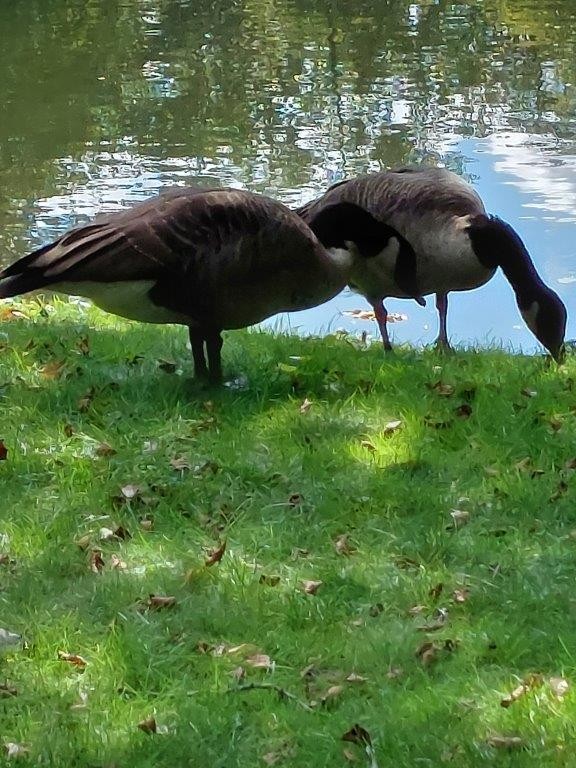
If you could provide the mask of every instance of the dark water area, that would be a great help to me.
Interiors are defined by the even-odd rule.
[[[102,211],[117,210],[152,195],[163,187],[190,182],[245,187],[295,205],[310,199],[340,178],[396,165],[423,162],[442,165],[466,176],[477,188],[489,210],[508,220],[522,235],[544,279],[562,295],[570,313],[568,337],[576,336],[576,4],[554,0],[481,0],[477,2],[382,0],[99,0],[0,0],[0,262],[6,263]],[[513,349],[535,350],[536,344],[520,319],[510,287],[499,275],[481,290],[452,296],[448,330],[455,341],[480,344],[501,343]],[[345,293],[318,309],[272,319],[267,324],[313,332],[343,327],[376,335],[376,325],[341,315],[344,310],[364,308],[363,299]],[[432,300],[425,310],[407,301],[390,301],[388,309],[407,314],[409,319],[393,326],[394,338],[426,344],[435,338],[437,326]]]

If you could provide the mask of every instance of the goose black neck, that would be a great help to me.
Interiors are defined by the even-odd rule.
[[[341,202],[324,207],[306,222],[325,248],[346,248],[349,241],[355,243],[361,255],[365,257],[371,257],[379,253],[386,244],[391,234],[392,230],[377,220],[365,209],[353,203],[345,202]]]
[[[522,240],[510,225],[495,216],[480,215],[474,218],[471,223],[468,232],[474,252],[481,263],[488,268],[501,267],[516,295],[519,306],[528,306],[546,289]]]

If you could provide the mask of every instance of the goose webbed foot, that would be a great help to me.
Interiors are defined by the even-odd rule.
[[[189,329],[189,336],[191,345],[194,368],[194,375],[196,379],[206,381],[211,384],[218,384],[222,382],[221,352],[223,341],[219,330],[208,330],[190,326]]]

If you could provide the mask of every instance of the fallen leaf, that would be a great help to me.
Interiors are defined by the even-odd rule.
[[[379,603],[374,604],[370,607],[368,612],[370,617],[376,617],[382,613],[384,609],[384,608],[383,604],[379,602]]]
[[[101,573],[104,567],[105,563],[102,557],[102,551],[95,549],[91,551],[89,562],[90,568],[93,572],[98,574]]]
[[[1,438],[0,441],[0,461],[5,460],[7,460],[8,450],[3,440]]]
[[[278,585],[280,581],[280,576],[275,575],[271,576],[272,575],[261,574],[259,578],[259,584],[273,587]]]
[[[541,675],[532,675],[527,678],[508,695],[500,701],[500,705],[505,708],[509,707],[516,701],[526,695],[529,691],[542,684],[543,679]]]
[[[75,541],[76,544],[80,549],[85,550],[91,545],[91,538],[90,534],[86,534],[81,537]]]
[[[25,745],[14,742],[5,742],[4,746],[7,758],[8,759],[16,759],[28,756],[29,751],[29,747]]]
[[[428,415],[429,416],[425,416],[424,421],[425,425],[432,428],[440,430],[441,429],[446,429],[452,426],[452,421],[449,419],[442,419]]]
[[[325,694],[319,699],[323,705],[329,705],[339,698],[342,693],[344,689],[342,685],[334,685],[329,687]]]
[[[453,395],[455,390],[453,386],[445,383],[439,380],[433,384],[427,384],[428,388],[433,391],[440,396],[447,397]]]
[[[64,425],[63,430],[65,436],[69,438],[74,434],[74,429],[72,425],[68,423]]]
[[[520,391],[522,395],[528,398],[532,398],[536,397],[538,393],[535,389],[524,388]]]
[[[453,528],[457,529],[462,527],[468,523],[470,519],[470,512],[468,511],[456,509],[451,509],[450,512],[453,522]]]
[[[77,404],[77,409],[81,412],[86,412],[91,405],[94,399],[96,392],[92,386],[79,400]]]
[[[444,609],[439,609],[437,612],[437,618],[433,621],[427,624],[417,627],[418,631],[427,632],[434,632],[444,628],[448,619],[448,612]]]
[[[0,684],[0,698],[7,698],[14,697],[18,695],[18,691],[15,687],[5,683]]]
[[[472,414],[472,408],[469,404],[465,403],[457,407],[454,412],[458,418],[463,419],[468,419]]]
[[[175,596],[165,596],[150,594],[145,604],[145,608],[146,607],[152,610],[159,610],[175,606],[177,601]]]
[[[440,596],[442,592],[444,587],[443,583],[438,583],[433,587],[429,590],[428,594],[433,600],[437,600]]]
[[[295,547],[291,551],[291,560],[295,560],[308,557],[310,555],[310,551],[308,549]]]
[[[272,662],[269,655],[263,654],[258,653],[253,655],[246,658],[245,663],[256,669],[268,669],[272,666]]]
[[[180,471],[191,470],[193,467],[188,458],[181,456],[175,457],[170,460],[170,464],[175,470]]]
[[[386,436],[392,435],[395,432],[402,426],[402,420],[392,420],[387,423],[384,427],[383,431],[383,435]]]
[[[233,679],[238,682],[245,678],[246,674],[245,670],[242,666],[238,666],[230,673]]]
[[[391,680],[400,678],[403,674],[403,669],[399,667],[390,667],[386,673],[386,677]]]
[[[158,368],[164,372],[170,374],[174,374],[177,369],[177,364],[171,361],[160,359],[158,361]]]
[[[368,731],[358,724],[354,724],[341,738],[342,740],[354,743],[361,746],[372,746],[372,740]]]
[[[299,493],[294,493],[290,495],[288,501],[288,505],[293,508],[301,507],[303,503],[303,496]]]
[[[29,319],[28,315],[21,311],[12,307],[7,306],[3,306],[0,310],[0,320],[3,321],[21,319]]]
[[[115,532],[111,529],[106,527],[102,527],[99,532],[99,539],[102,541],[107,541],[115,539]]]
[[[428,641],[422,644],[416,651],[416,655],[424,666],[428,666],[432,663],[437,660],[440,648],[436,643]]]
[[[112,554],[110,558],[110,565],[112,569],[122,570],[126,570],[127,566],[126,562],[124,562],[117,554]]]
[[[302,580],[301,582],[303,590],[306,594],[315,595],[320,587],[321,587],[323,583],[322,581],[306,580]]]
[[[127,500],[132,500],[141,495],[142,491],[141,487],[137,485],[133,484],[128,484],[120,488],[121,495]]]
[[[422,604],[419,604],[412,607],[408,610],[408,614],[411,616],[415,616],[420,615],[426,611],[426,606]]]
[[[153,734],[157,733],[157,725],[156,721],[154,717],[150,717],[143,720],[138,723],[137,726],[139,729],[148,734]]]
[[[114,448],[107,443],[103,442],[98,445],[95,450],[95,454],[99,457],[109,457],[116,454],[118,452]]]
[[[516,749],[521,748],[524,744],[523,738],[516,736],[491,735],[487,740],[488,745],[498,749]]]
[[[301,404],[299,409],[301,414],[307,414],[310,409],[312,405],[312,401],[307,398],[306,397],[302,404]]]
[[[67,662],[76,667],[80,669],[85,669],[88,663],[85,658],[80,655],[66,652],[58,650],[57,655],[58,659]]]
[[[88,336],[81,336],[76,343],[76,347],[81,354],[85,356],[89,354],[89,340]]]
[[[352,672],[346,677],[346,681],[350,683],[362,683],[367,682],[368,678],[365,677],[356,673]]]
[[[45,364],[40,370],[41,375],[46,379],[51,380],[58,379],[65,365],[65,361],[61,360],[52,360]]]
[[[349,556],[357,551],[355,547],[350,544],[348,534],[342,534],[336,538],[334,542],[334,547],[338,555]]]
[[[569,470],[573,470],[576,469],[576,458],[572,458],[565,463],[565,468]]]
[[[208,556],[205,560],[205,566],[209,567],[221,561],[226,549],[227,543],[225,539],[218,547],[212,549],[208,554]]]
[[[145,531],[149,531],[153,530],[154,524],[154,522],[152,518],[146,517],[145,518],[141,518],[139,521],[139,525],[141,529]]]
[[[554,502],[558,500],[564,496],[568,490],[568,484],[563,480],[561,480],[553,494],[550,497],[550,502]]]
[[[552,691],[557,697],[558,699],[562,699],[568,691],[570,686],[568,682],[565,678],[561,677],[551,677],[547,680]]]
[[[467,601],[470,595],[470,590],[465,587],[456,588],[453,592],[453,598],[456,603],[463,603]]]
[[[369,439],[365,439],[361,441],[360,445],[372,453],[375,453],[377,449],[375,445]]]

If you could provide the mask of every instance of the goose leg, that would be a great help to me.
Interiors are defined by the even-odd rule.
[[[209,373],[209,380],[213,383],[219,383],[222,379],[221,352],[223,341],[220,330],[213,330],[205,333],[205,339]]]
[[[373,305],[373,308],[380,332],[381,333],[382,341],[385,351],[390,351],[393,349],[390,340],[387,327],[387,311],[382,301]]]
[[[439,333],[435,343],[437,347],[445,351],[451,351],[451,346],[450,346],[447,334],[447,312],[448,306],[447,293],[436,293],[436,306],[439,318]]]
[[[203,329],[197,327],[189,326],[189,336],[191,345],[194,367],[194,374],[196,378],[208,378],[208,370],[204,353],[204,343],[205,333]]]

